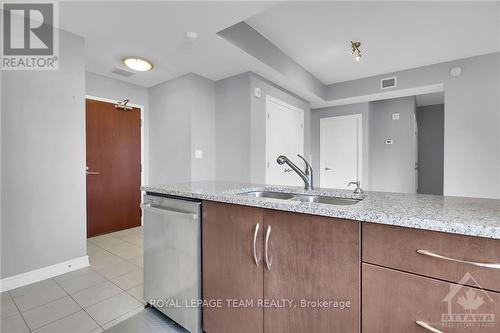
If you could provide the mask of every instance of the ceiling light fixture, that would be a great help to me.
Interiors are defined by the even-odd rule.
[[[356,61],[360,61],[362,56],[361,49],[360,51],[361,44],[362,43],[358,41],[356,42],[351,41],[352,54],[355,58]]]
[[[151,70],[153,68],[153,64],[149,61],[145,59],[137,57],[127,57],[122,60],[124,65],[133,70],[142,72]]]

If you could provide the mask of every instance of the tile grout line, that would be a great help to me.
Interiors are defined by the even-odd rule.
[[[32,331],[21,312],[17,304],[14,300],[14,298],[11,294],[10,291],[7,291],[7,292],[18,312],[25,324],[28,329],[29,332],[31,333]]]
[[[56,280],[56,282],[68,295],[81,309],[82,310],[99,326],[97,327],[103,328],[97,322],[86,310],[86,309],[81,306],[71,294],[69,294]],[[59,320],[63,319],[73,314],[75,313],[73,313],[69,315],[62,318],[58,319]],[[90,287],[82,290],[81,291],[94,287],[96,285],[94,285]],[[91,330],[95,330],[97,328],[95,328]],[[79,290],[78,292],[80,292]],[[91,332],[90,330],[89,332]]]

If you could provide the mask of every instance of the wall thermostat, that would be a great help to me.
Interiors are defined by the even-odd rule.
[[[386,139],[385,142],[386,145],[392,145],[394,142],[394,140],[392,139]]]
[[[392,113],[392,120],[399,120],[400,118],[400,113]]]

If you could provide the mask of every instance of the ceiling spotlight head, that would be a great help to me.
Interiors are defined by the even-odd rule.
[[[148,71],[152,69],[153,68],[153,64],[149,61],[145,59],[137,57],[127,57],[122,60],[122,61],[124,65],[131,69],[135,71]]]
[[[357,41],[356,42],[352,41],[351,42],[351,49],[352,54],[355,58],[356,61],[360,61],[362,56],[362,55],[360,47],[361,47],[361,42]]]

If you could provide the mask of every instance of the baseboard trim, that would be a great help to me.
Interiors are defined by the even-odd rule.
[[[79,269],[90,266],[88,256],[83,256],[74,259],[38,269],[9,277],[0,280],[0,292],[6,291],[24,286],[50,278]]]

